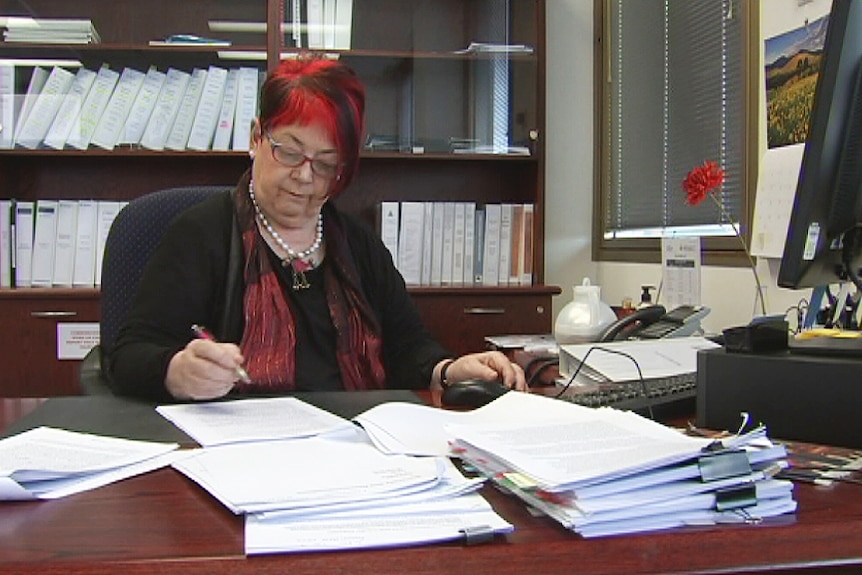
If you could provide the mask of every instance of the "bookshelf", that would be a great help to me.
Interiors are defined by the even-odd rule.
[[[484,349],[484,336],[511,333],[549,333],[552,325],[551,299],[560,289],[544,285],[544,164],[545,0],[352,0],[349,49],[325,50],[339,56],[359,73],[367,87],[367,129],[369,140],[355,182],[338,201],[341,207],[373,223],[381,201],[527,203],[535,205],[532,286],[415,287],[410,290],[425,320],[444,344],[457,353]],[[252,67],[263,73],[276,65],[280,56],[297,52],[293,37],[293,1],[159,0],[144,3],[128,0],[0,0],[0,16],[18,15],[39,18],[90,19],[102,42],[83,44],[0,42],[0,60],[15,60],[15,94],[24,95],[33,65],[20,62],[29,59],[77,61],[92,71],[105,64],[118,73],[129,66],[145,73],[151,65],[164,72],[171,67],[190,72],[197,67]],[[163,188],[186,185],[232,185],[249,164],[246,151],[155,151],[132,145],[119,145],[110,150],[91,145],[86,149],[0,149],[0,198],[128,200]],[[10,321],[0,343],[15,360],[0,375],[0,396],[69,394],[77,391],[77,362],[56,360],[56,323],[60,321],[99,321],[99,289],[0,288],[0,313]],[[150,44],[178,33],[228,41],[230,46]],[[490,43],[491,49],[464,51],[474,42]],[[308,10],[310,4],[326,5],[327,0],[302,0],[299,8]],[[527,48],[500,51],[504,45]]]

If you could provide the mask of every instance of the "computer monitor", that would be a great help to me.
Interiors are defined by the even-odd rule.
[[[777,283],[786,288],[814,288],[849,281],[861,288],[859,272],[862,261],[862,142],[862,90],[859,85],[862,74],[862,0],[834,0],[830,14],[798,184]]]

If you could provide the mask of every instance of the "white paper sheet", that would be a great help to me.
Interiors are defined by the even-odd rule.
[[[254,514],[260,518],[278,520],[293,518],[306,518],[310,516],[319,516],[323,514],[349,512],[347,511],[365,512],[370,509],[375,510],[391,506],[398,506],[402,508],[408,505],[415,505],[457,497],[477,491],[485,482],[483,477],[467,478],[459,471],[449,459],[441,458],[438,461],[442,470],[441,480],[435,485],[427,489],[413,493],[402,494],[396,498],[392,497],[370,501],[356,501],[334,502],[318,505],[312,508],[283,509],[271,511],[265,511]]]
[[[753,256],[769,258],[782,258],[784,246],[794,201],[804,144],[767,149],[761,161],[758,185],[755,203],[751,251]]]
[[[211,446],[232,443],[305,437],[352,427],[348,420],[292,397],[280,397],[158,406],[155,410],[176,425],[203,446]]]
[[[319,437],[308,437],[303,439],[229,444],[197,450],[193,455],[177,462],[174,467],[198,483],[235,513],[312,507],[342,502],[371,501],[430,489],[439,483],[444,473],[441,461],[437,458],[419,458],[397,455],[384,455],[367,442],[323,439]]]
[[[586,364],[589,368],[588,373],[594,373],[610,382],[637,381],[640,373],[644,379],[666,377],[694,373],[697,369],[697,355],[700,350],[718,348],[717,344],[703,337],[679,337],[654,340],[640,340],[568,345],[561,346],[561,372],[572,373],[580,362],[586,360]],[[601,351],[604,347],[612,352]]]
[[[701,237],[663,237],[661,241],[662,257],[662,281],[660,298],[663,305],[669,310],[684,305],[701,305]]]
[[[246,553],[250,555],[267,553],[391,547],[463,539],[465,529],[477,529],[487,534],[512,532],[513,526],[500,517],[480,495],[472,494],[422,503],[306,517],[301,519],[276,517],[265,518],[258,515],[250,515],[246,518],[245,533]]]
[[[522,404],[524,413],[539,413],[543,403],[550,407],[564,406],[566,410],[547,409],[543,420],[538,421],[533,417],[496,424],[458,426],[449,429],[457,439],[455,448],[470,449],[487,457],[491,456],[505,463],[507,469],[524,473],[546,491],[561,491],[655,468],[695,456],[710,440],[690,437],[634,413],[607,408],[590,408],[529,394],[515,394],[511,401]],[[513,394],[506,394],[491,404],[495,403]]]
[[[40,427],[0,440],[0,500],[53,499],[88,490],[169,465],[182,456],[177,450],[178,444],[154,443],[99,436],[46,427]]]
[[[30,481],[63,478],[114,469],[160,455],[176,449],[179,445],[129,440],[75,432],[47,427],[38,427],[7,438],[0,441],[0,476],[7,476],[17,481]]]
[[[59,498],[104,486],[121,480],[169,466],[178,460],[186,456],[184,452],[177,450],[136,463],[105,471],[81,476],[44,481],[25,483],[24,486],[34,498],[47,500]]]
[[[486,424],[519,425],[534,422],[545,422],[554,414],[561,418],[566,418],[572,409],[590,409],[542,396],[508,392],[498,399],[472,411],[452,411],[425,405],[396,402],[383,403],[364,412],[354,418],[365,430],[377,448],[386,453],[397,453],[415,455],[440,456],[451,455],[450,443],[454,438],[449,428],[454,426]]]

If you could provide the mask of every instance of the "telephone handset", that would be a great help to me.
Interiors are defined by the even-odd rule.
[[[669,312],[661,305],[653,305],[639,309],[607,327],[598,340],[604,342],[629,339],[656,339],[666,337],[679,337],[692,335],[700,329],[700,319],[706,316],[710,310],[703,306],[695,306],[685,305],[677,307]]]

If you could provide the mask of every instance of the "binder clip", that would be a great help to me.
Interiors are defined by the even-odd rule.
[[[729,487],[717,490],[715,494],[716,500],[716,511],[724,511],[738,509],[755,505],[757,501],[755,485],[752,483]]]
[[[738,476],[747,475],[751,473],[751,469],[747,454],[741,450],[731,450],[727,451],[718,451],[705,453],[698,458],[698,465],[702,481],[706,482]]]
[[[489,525],[479,525],[478,526],[466,527],[459,530],[463,535],[465,545],[471,546],[489,542],[494,539],[494,531]]]

